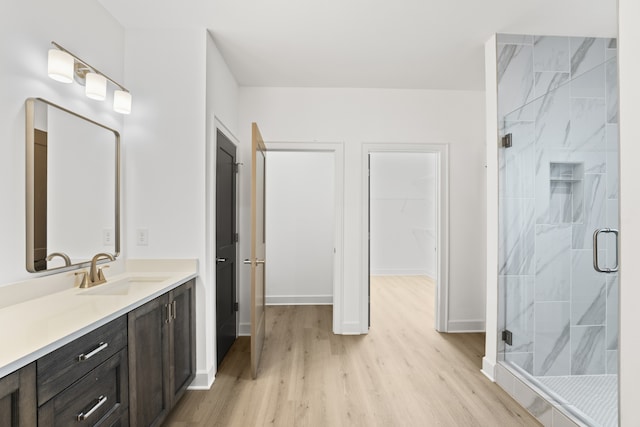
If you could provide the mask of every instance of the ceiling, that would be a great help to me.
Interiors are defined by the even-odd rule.
[[[484,42],[494,33],[505,33],[615,37],[617,33],[617,0],[268,0],[98,0],[126,28],[182,28],[195,26],[209,29],[217,45],[240,85],[245,86],[393,88],[467,90],[484,90]]]

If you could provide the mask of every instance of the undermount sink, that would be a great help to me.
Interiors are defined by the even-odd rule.
[[[127,295],[133,287],[143,284],[150,284],[163,282],[169,278],[167,277],[160,277],[142,276],[140,277],[129,277],[99,285],[96,286],[85,291],[84,290],[78,295],[86,295],[93,296],[97,295],[114,296]]]

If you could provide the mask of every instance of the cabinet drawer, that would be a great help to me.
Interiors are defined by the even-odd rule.
[[[127,329],[126,316],[123,316],[81,337],[53,352],[37,360],[37,383],[38,405],[40,406],[123,348],[127,343]]]
[[[117,425],[119,420],[124,418],[128,409],[128,374],[127,351],[124,349],[97,367],[70,387],[50,400],[38,409],[39,426],[69,426],[73,425],[106,426]]]

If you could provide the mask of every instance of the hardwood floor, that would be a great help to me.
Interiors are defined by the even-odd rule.
[[[372,281],[372,320],[369,334],[358,336],[335,335],[331,332],[332,306],[274,306],[267,309],[267,338],[257,381],[251,379],[248,337],[240,337],[233,346],[221,366],[213,386],[210,391],[188,391],[163,425],[175,427],[220,426],[435,426],[540,426],[538,422],[496,385],[490,382],[480,371],[484,345],[484,334],[440,334],[434,331],[434,284],[426,279],[417,277],[374,277]]]

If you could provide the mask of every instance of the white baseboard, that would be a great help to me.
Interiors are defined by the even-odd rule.
[[[373,269],[373,267],[369,273],[373,276],[427,276],[430,278],[436,277],[435,276],[434,272],[429,271],[422,269]]]
[[[493,382],[495,382],[495,372],[496,366],[494,362],[490,360],[485,357],[483,357],[482,362],[482,367],[481,371],[487,378]]]
[[[194,379],[188,387],[189,390],[209,390],[212,386],[215,380],[216,369],[214,365],[210,371],[197,371]]]
[[[464,333],[481,332],[485,332],[485,320],[483,319],[481,320],[452,320],[448,321],[447,326],[448,326],[447,331],[449,333]]]
[[[248,323],[241,323],[239,324],[239,328],[238,335],[241,336],[250,336],[251,334],[251,324],[250,322]]]
[[[359,335],[363,334],[360,323],[358,322],[349,322],[347,323],[343,323],[340,331],[334,331],[338,335]],[[239,328],[239,336],[251,336],[251,323],[240,323]]]
[[[329,305],[333,304],[333,299],[332,295],[271,295],[273,296],[266,295],[266,305]]]

